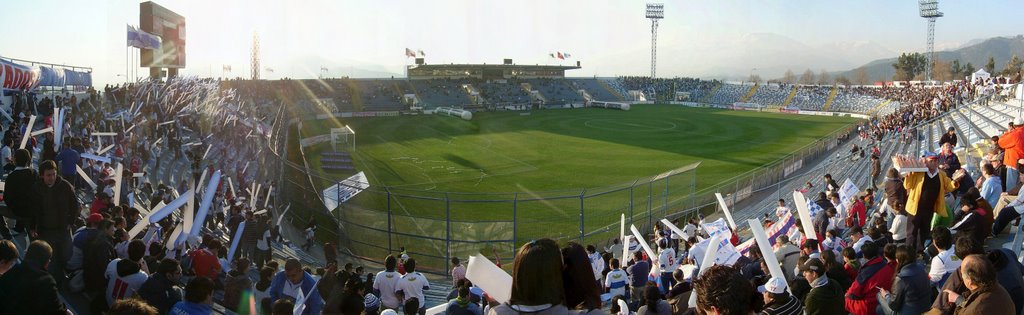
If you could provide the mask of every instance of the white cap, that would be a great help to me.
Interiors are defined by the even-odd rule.
[[[395,311],[391,309],[386,309],[379,314],[381,315],[397,315],[399,314]]]
[[[776,294],[780,294],[785,292],[787,286],[785,280],[775,277],[771,277],[765,285],[759,286],[758,291],[759,293],[770,292]]]
[[[1020,117],[1018,117],[1014,119],[1013,124],[1017,126],[1024,125],[1024,118]]]

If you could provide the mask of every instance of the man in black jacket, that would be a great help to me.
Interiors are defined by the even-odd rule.
[[[32,188],[38,179],[38,174],[35,169],[30,167],[31,160],[31,156],[29,151],[25,149],[19,149],[14,153],[14,157],[16,168],[7,176],[4,194],[4,201],[13,214],[16,216],[17,222],[15,226],[15,231],[23,233],[26,227],[31,226],[31,219],[35,212]]]
[[[57,285],[51,275],[47,273],[47,266],[51,261],[52,249],[45,241],[32,241],[26,251],[24,261],[0,276],[0,306],[0,314],[70,314],[58,295]]]
[[[167,314],[173,305],[182,299],[180,291],[174,286],[178,285],[182,274],[182,270],[178,261],[171,258],[165,258],[160,261],[157,273],[152,276],[142,285],[138,291],[139,297],[159,310],[160,314]]]
[[[58,283],[63,283],[66,279],[64,272],[64,267],[71,255],[71,225],[80,215],[80,203],[75,194],[73,186],[66,180],[57,175],[57,167],[54,161],[47,160],[42,162],[39,167],[42,180],[35,183],[32,187],[37,199],[38,210],[34,222],[34,229],[39,239],[47,241],[53,249],[53,263],[49,267],[50,272]]]

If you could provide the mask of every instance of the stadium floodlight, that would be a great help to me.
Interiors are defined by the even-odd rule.
[[[646,6],[646,18],[651,19],[651,76],[653,79],[656,75],[656,45],[658,21],[664,18],[664,4],[660,3],[648,3]]]
[[[928,27],[926,41],[927,47],[926,58],[927,56],[926,73],[928,81],[932,81],[932,74],[934,58],[934,29],[937,18],[945,16],[943,13],[938,11],[938,0],[919,0],[919,10],[920,17],[926,18],[928,21]]]

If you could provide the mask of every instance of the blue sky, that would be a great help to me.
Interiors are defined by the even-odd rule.
[[[316,77],[321,65],[329,68],[331,76],[365,73],[400,74],[410,61],[402,55],[405,47],[425,50],[428,63],[497,63],[508,57],[522,64],[555,64],[547,55],[555,51],[571,52],[573,59],[561,63],[581,61],[583,68],[569,74],[575,76],[645,75],[649,73],[650,22],[643,17],[645,1],[447,1],[235,1],[164,0],[156,2],[186,17],[188,28],[188,66],[182,73],[203,76],[222,76],[221,65],[232,65],[232,76],[248,76],[251,40],[254,32],[260,35],[263,66],[276,69],[263,77]],[[843,70],[892,53],[924,50],[926,21],[918,16],[918,1],[670,1],[665,3],[665,17],[659,29],[659,76],[711,76],[750,72],[752,68],[799,67],[781,62],[756,57],[773,48],[829,54],[843,50],[842,58],[806,61],[812,69]],[[125,73],[125,24],[138,24],[138,1],[3,1],[6,30],[0,56],[94,67],[96,84],[124,81],[116,75]],[[1024,1],[945,1],[939,9],[947,15],[939,20],[936,29],[937,49],[954,48],[973,39],[1022,34]]]

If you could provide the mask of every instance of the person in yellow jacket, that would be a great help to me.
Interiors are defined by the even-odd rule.
[[[907,241],[911,246],[915,246],[918,251],[924,251],[924,240],[930,237],[931,222],[935,214],[945,218],[950,216],[946,207],[944,197],[947,193],[954,192],[959,186],[959,180],[966,174],[963,169],[956,171],[951,180],[944,172],[940,172],[938,168],[939,164],[938,155],[933,152],[926,151],[923,155],[923,161],[927,168],[927,172],[911,172],[904,179],[904,187],[907,191],[908,198],[905,209],[910,218],[907,225],[908,233]]]

